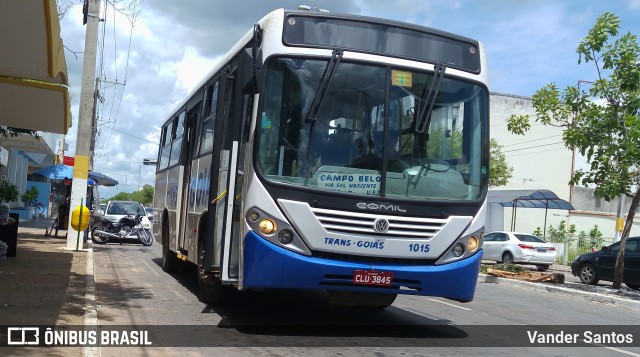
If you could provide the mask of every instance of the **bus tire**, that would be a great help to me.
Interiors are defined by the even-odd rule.
[[[206,271],[204,268],[204,260],[205,250],[203,242],[203,239],[200,239],[198,245],[198,280],[199,291],[198,292],[198,298],[200,301],[213,306],[220,306],[225,304],[229,300],[228,298],[231,292],[229,287],[223,285],[219,279],[214,276],[212,272]]]
[[[171,273],[177,271],[179,261],[175,253],[171,252],[169,248],[169,242],[168,227],[165,222],[162,227],[162,269],[164,272]]]

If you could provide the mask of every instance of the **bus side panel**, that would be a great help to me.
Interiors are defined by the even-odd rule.
[[[481,261],[482,251],[466,259],[448,264],[424,266],[392,264],[375,264],[375,270],[394,273],[393,283],[392,287],[380,287],[352,284],[354,269],[371,270],[373,265],[310,257],[306,256],[278,247],[262,238],[252,231],[245,236],[244,246],[244,288],[290,288],[352,291],[435,296],[464,301],[473,301]]]
[[[155,218],[153,222],[153,233],[155,237],[155,241],[161,244],[162,242],[162,237],[163,213],[166,208],[167,188],[167,170],[156,174],[155,183],[154,198],[153,203],[154,201]]]
[[[185,234],[187,235],[185,247],[189,252],[189,261],[197,264],[198,255],[197,251],[198,243],[200,219],[206,211],[208,204],[211,162],[212,155],[210,154],[191,161],[192,162],[190,180],[188,184],[187,205],[187,218]]]
[[[173,252],[178,250],[177,243],[180,232],[179,231],[180,224],[177,210],[181,205],[181,189],[183,180],[182,175],[184,170],[182,165],[178,165],[167,170],[167,189],[166,206],[168,213],[169,243],[169,247]]]

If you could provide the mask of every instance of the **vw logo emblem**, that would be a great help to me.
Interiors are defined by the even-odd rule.
[[[387,232],[389,228],[389,222],[387,219],[383,218],[379,218],[374,221],[374,227],[373,227],[376,232],[383,233]]]

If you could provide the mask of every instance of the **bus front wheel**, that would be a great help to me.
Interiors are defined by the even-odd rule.
[[[219,278],[215,277],[213,272],[205,270],[204,265],[205,250],[202,238],[197,246],[199,246],[198,253],[199,251],[198,260],[198,282],[199,288],[198,299],[203,302],[209,305],[216,306],[224,305],[229,300],[229,296],[231,293],[231,288],[222,284]]]

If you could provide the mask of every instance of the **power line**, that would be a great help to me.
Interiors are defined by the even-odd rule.
[[[499,143],[503,148],[506,147],[514,146],[523,144],[531,142],[554,138],[563,136],[560,133],[559,135],[547,136],[549,137],[542,138],[538,138],[525,141],[520,141],[515,143],[507,144],[501,144]]]
[[[505,156],[511,158],[513,157],[526,155],[537,154],[547,152],[556,151],[565,150],[565,148],[555,148],[557,149],[542,150],[540,151],[524,152],[512,154],[505,154]]]
[[[113,130],[121,133],[135,138],[141,140],[148,142],[155,145],[159,145],[159,143],[157,142],[153,142],[143,138],[138,137],[123,131],[116,129],[112,127],[111,130]]]
[[[547,144],[544,144],[532,146],[521,148],[509,150],[502,151],[505,153],[511,152],[524,150],[547,146],[559,144],[564,144],[564,142],[562,141],[560,142],[551,143]]]

